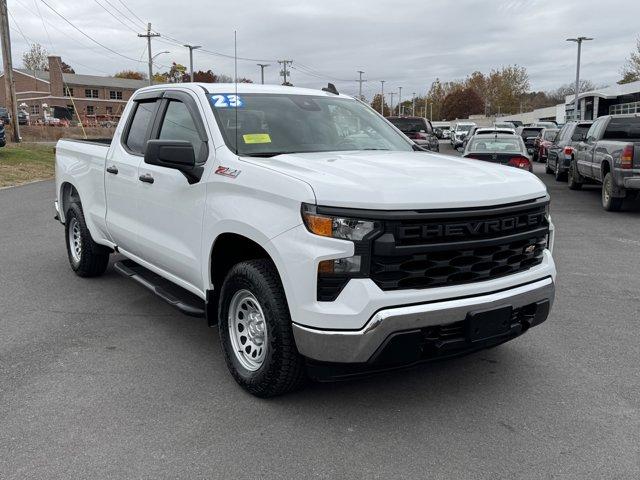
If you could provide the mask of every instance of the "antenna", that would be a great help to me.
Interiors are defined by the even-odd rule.
[[[234,30],[234,72],[235,102],[234,106],[235,114],[235,154],[238,155],[238,107],[237,84],[238,80],[237,73],[237,32],[238,31]]]

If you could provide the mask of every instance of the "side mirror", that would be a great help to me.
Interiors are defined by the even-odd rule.
[[[192,144],[187,141],[154,139],[147,142],[144,158],[144,162],[148,164],[178,170],[182,172],[190,183],[195,183],[200,180],[203,172],[203,167],[196,165],[195,151]]]
[[[584,141],[585,137],[585,134],[583,133],[574,133],[571,138],[572,141]]]

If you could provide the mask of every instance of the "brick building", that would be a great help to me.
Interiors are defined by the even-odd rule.
[[[62,73],[60,56],[49,56],[49,71],[29,71],[25,69],[14,69],[14,79],[18,106],[26,103],[31,124],[43,118],[43,103],[49,107],[49,115],[61,119],[70,119],[75,111],[84,120],[90,121],[97,117],[118,119],[134,91],[148,84],[147,81],[88,75]],[[3,86],[0,90],[0,106],[7,106],[3,72],[2,77]]]

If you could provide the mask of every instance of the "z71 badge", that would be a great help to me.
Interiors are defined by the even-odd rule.
[[[236,178],[241,172],[241,170],[235,169],[230,169],[229,167],[219,166],[217,168],[214,173],[220,175],[232,178]]]

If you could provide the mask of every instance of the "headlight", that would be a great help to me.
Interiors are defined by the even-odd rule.
[[[312,233],[323,236],[354,241],[360,241],[376,229],[376,223],[372,221],[351,218],[331,216],[317,213],[316,205],[302,204],[302,217],[306,227]]]

